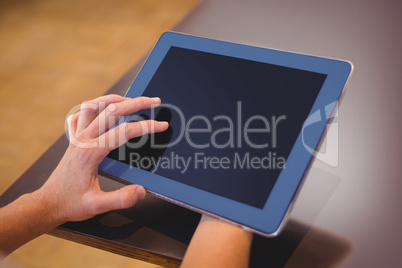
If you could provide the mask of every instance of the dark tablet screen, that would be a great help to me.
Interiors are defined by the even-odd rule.
[[[220,55],[176,47],[171,47],[142,95],[151,97],[156,96],[162,98],[162,105],[154,110],[143,111],[130,117],[128,121],[136,121],[151,118],[170,122],[170,128],[163,133],[148,135],[134,139],[110,153],[109,157],[136,167],[150,171],[170,179],[246,204],[259,208],[263,207],[282,169],[286,167],[286,160],[325,80],[327,75],[254,61]]]

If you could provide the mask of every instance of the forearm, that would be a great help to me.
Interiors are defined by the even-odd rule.
[[[252,234],[234,225],[208,217],[203,216],[188,248],[181,267],[187,268],[190,267],[229,267],[233,268],[248,267],[249,256],[252,239]]]
[[[50,210],[46,203],[43,199],[39,191],[32,193],[23,195],[10,204],[0,209],[0,251],[7,255],[27,242],[53,229],[64,222],[56,218],[54,213],[50,213]]]

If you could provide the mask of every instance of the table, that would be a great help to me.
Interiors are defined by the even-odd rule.
[[[320,148],[338,152],[339,162],[335,168],[315,159],[307,176],[306,181],[291,214],[291,218],[281,235],[273,240],[255,236],[251,253],[250,267],[326,267],[330,266],[355,267],[400,267],[402,263],[402,234],[399,230],[402,214],[399,208],[402,198],[399,191],[402,187],[400,158],[402,150],[400,140],[402,128],[399,118],[401,114],[400,67],[402,40],[400,32],[402,3],[395,1],[306,1],[206,0],[174,29],[186,33],[235,42],[350,60],[355,64],[355,71],[331,128],[337,130],[337,139],[328,139]],[[140,259],[168,267],[178,267],[200,218],[198,214],[148,195],[144,201],[130,209],[105,213],[87,221],[66,223],[52,231],[53,235],[126,256]],[[67,146],[67,139],[63,136],[26,171],[0,198],[0,206],[4,206],[24,193],[33,191],[41,186],[57,164]],[[142,63],[142,59],[108,92],[123,94],[133,80]],[[106,178],[100,177],[101,187],[106,190],[114,190],[122,185]]]

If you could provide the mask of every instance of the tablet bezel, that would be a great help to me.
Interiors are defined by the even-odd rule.
[[[275,236],[278,232],[299,185],[303,178],[312,156],[303,146],[301,131],[286,161],[286,167],[280,174],[262,210],[261,209],[202,190],[161,176],[144,170],[139,169],[106,157],[99,166],[99,172],[110,177],[141,185],[154,194],[168,200],[197,211],[206,212],[239,224],[265,236]],[[348,79],[352,70],[352,63],[345,61],[318,57],[239,44],[193,36],[174,32],[167,32],[162,35],[125,96],[133,98],[141,96],[169,50],[172,46],[212,53],[249,60],[304,70],[328,75],[309,114],[310,117],[314,112],[337,102]],[[325,118],[315,123],[315,131],[309,137],[310,147],[316,148],[328,123],[329,118]],[[332,105],[327,112],[331,113],[336,105]]]

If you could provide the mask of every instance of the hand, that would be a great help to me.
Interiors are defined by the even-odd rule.
[[[83,103],[79,112],[69,117],[68,122],[70,144],[61,161],[48,180],[41,189],[34,193],[45,205],[50,216],[60,224],[67,221],[78,221],[87,219],[104,212],[111,210],[128,208],[144,198],[146,193],[143,187],[136,185],[130,185],[112,192],[104,192],[99,188],[98,173],[98,166],[103,159],[112,150],[122,145],[128,140],[148,133],[165,131],[168,127],[168,123],[149,120],[132,123],[123,123],[116,127],[111,129],[118,121],[122,117],[129,115],[143,109],[155,108],[162,101],[158,98],[139,97],[134,99],[127,98],[116,95],[108,95]]]

